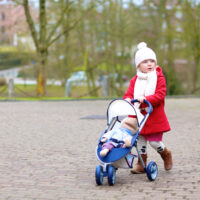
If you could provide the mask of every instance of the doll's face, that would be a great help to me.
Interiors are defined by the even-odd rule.
[[[122,125],[123,128],[127,128],[128,129],[134,134],[137,130],[138,127],[137,120],[136,118],[127,117],[124,121]]]
[[[148,60],[145,60],[139,64],[138,68],[141,72],[146,73],[148,73],[154,71],[156,67],[156,65],[155,61],[151,59],[146,59]]]

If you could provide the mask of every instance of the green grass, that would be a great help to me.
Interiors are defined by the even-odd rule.
[[[9,97],[8,93],[8,89],[7,85],[3,85],[5,86],[0,86],[0,100],[5,100],[3,101],[10,100],[28,100],[32,101],[43,100],[64,100],[83,99],[92,99],[101,98],[99,97],[92,97],[88,94],[87,87],[85,86],[72,86],[72,88],[69,97],[65,97],[65,87],[63,86],[47,85],[46,92],[46,96],[42,97],[37,97],[36,89],[36,85],[15,85],[14,88],[14,93],[13,97]]]
[[[36,86],[37,85],[15,85],[14,88],[14,96],[17,97],[27,97],[32,98],[37,97]],[[46,88],[47,94],[46,92],[46,97],[64,97],[65,95],[65,88],[60,86],[48,85]],[[6,86],[1,86],[0,89],[0,96],[3,97],[7,97],[8,95],[8,87]]]
[[[14,85],[14,95],[11,97],[9,97],[8,90],[8,86],[6,85],[0,86],[0,100],[28,100],[32,101],[43,100],[65,100],[84,99],[104,99],[117,98],[116,94],[114,93],[110,96],[105,98],[101,96],[102,92],[100,87],[96,90],[97,94],[96,96],[92,96],[88,91],[88,89],[86,85],[73,85],[69,94],[69,97],[65,97],[65,86],[47,85],[46,88],[46,95],[43,97],[37,97],[37,85],[16,85],[18,84]]]

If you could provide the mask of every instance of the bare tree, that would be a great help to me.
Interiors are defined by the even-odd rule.
[[[71,9],[74,4],[80,1],[66,0],[60,0],[54,3],[61,4],[60,8],[59,17],[55,17],[51,19],[47,12],[49,1],[45,0],[39,0],[39,19],[37,23],[34,21],[30,11],[30,5],[31,1],[29,0],[17,1],[19,0],[12,0],[21,5],[25,8],[24,9],[26,18],[36,49],[37,55],[38,53],[39,63],[37,73],[37,96],[44,96],[46,93],[46,70],[48,58],[49,50],[50,47],[64,35],[66,35],[77,26],[78,23],[83,19],[83,15],[87,14],[87,9],[80,18],[76,19],[71,23],[66,25],[64,22],[66,15],[71,13],[74,9]],[[39,30],[35,29],[38,22],[39,25]],[[50,25],[51,20],[54,22]],[[65,25],[67,26],[63,26],[63,22]]]
[[[39,60],[39,63],[37,71],[37,95],[40,96],[44,96],[46,93],[46,70],[47,62],[49,47],[65,33],[71,30],[67,29],[57,34],[57,30],[60,25],[61,25],[64,15],[64,14],[67,10],[68,7],[64,7],[62,8],[60,17],[53,26],[49,32],[47,28],[48,26],[47,13],[46,8],[47,10],[46,0],[39,0],[39,22],[38,20],[39,26],[39,31],[36,30],[36,23],[33,19],[31,15],[30,10],[29,0],[23,0],[23,3],[21,4],[24,8],[25,13],[27,22],[35,45]]]

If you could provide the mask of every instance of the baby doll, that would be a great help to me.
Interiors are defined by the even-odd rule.
[[[102,146],[102,150],[100,151],[100,155],[103,157],[105,157],[111,149],[117,147],[119,143],[116,142],[118,141],[122,141],[125,143],[121,146],[124,147],[129,147],[131,146],[131,142],[132,136],[137,130],[138,126],[137,119],[132,117],[126,117],[122,122],[122,124],[120,128],[113,130],[109,131],[106,133],[104,135],[101,140],[101,142],[105,142]]]

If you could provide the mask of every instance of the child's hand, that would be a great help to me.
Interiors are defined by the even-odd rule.
[[[144,99],[145,100],[147,99],[143,96],[142,96],[138,98],[138,100],[140,103],[144,103]]]
[[[125,98],[127,99],[123,99],[129,102],[130,103],[131,103],[131,99],[129,98]]]
[[[107,140],[106,136],[105,138],[104,136],[101,140],[101,142],[106,142]]]

